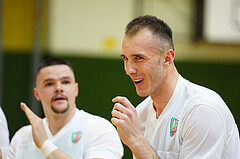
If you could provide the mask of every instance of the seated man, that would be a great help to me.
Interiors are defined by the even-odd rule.
[[[7,154],[7,150],[9,145],[9,134],[7,122],[6,118],[3,111],[2,110],[0,106],[0,159],[5,159]]]
[[[26,126],[17,131],[12,140],[11,143],[8,154],[8,159],[40,159],[49,158],[62,159],[60,158],[87,159],[99,158],[106,159],[120,159],[123,155],[123,148],[119,137],[116,130],[111,123],[105,119],[88,113],[81,110],[77,109],[75,99],[78,95],[78,83],[75,82],[75,77],[71,65],[67,62],[61,59],[52,58],[54,59],[48,59],[42,62],[39,67],[36,76],[36,88],[34,88],[34,94],[37,100],[42,103],[43,110],[46,117],[42,119],[37,116],[23,103],[21,103],[21,107],[28,118],[31,124],[30,126]]]

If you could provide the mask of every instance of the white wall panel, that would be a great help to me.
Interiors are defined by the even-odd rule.
[[[49,46],[50,52],[59,54],[69,52],[78,54],[85,52],[88,54],[119,53],[121,49],[121,43],[124,32],[125,25],[132,19],[132,13],[133,5],[132,0],[50,0],[50,7],[49,38]]]
[[[240,0],[207,0],[205,1],[204,12],[204,36],[207,41],[215,43],[240,43]]]

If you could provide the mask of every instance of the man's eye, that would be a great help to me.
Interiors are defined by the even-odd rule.
[[[46,83],[45,86],[48,87],[52,86],[54,84],[52,83]]]
[[[71,82],[67,81],[64,81],[61,83],[65,84],[69,84]]]
[[[141,60],[144,59],[144,58],[140,56],[137,56],[133,59],[137,60]]]
[[[127,60],[127,57],[126,56],[122,56],[120,57],[124,60]]]

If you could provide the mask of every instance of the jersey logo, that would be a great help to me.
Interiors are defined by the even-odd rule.
[[[170,129],[170,135],[171,137],[175,135],[174,134],[177,132],[178,124],[179,120],[173,117],[171,118]]]
[[[72,132],[72,143],[75,144],[80,140],[82,136],[82,132],[80,131],[76,131],[78,132]]]

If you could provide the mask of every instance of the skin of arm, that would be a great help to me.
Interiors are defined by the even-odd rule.
[[[117,128],[118,133],[120,137],[124,144],[128,146],[130,148],[136,159],[144,159],[148,158],[155,159],[160,159],[156,152],[155,151],[144,137],[141,132],[139,126],[138,117],[136,109],[129,101],[126,97],[118,97],[120,96],[116,97],[111,101],[115,103],[115,104],[112,111],[112,117],[111,121]]]
[[[46,133],[45,130],[42,119],[40,118],[36,115],[27,107],[25,103],[21,103],[21,109],[23,110],[27,117],[29,121],[32,126],[32,129],[33,139],[36,145],[39,149],[43,144],[48,138]],[[48,159],[70,159],[70,157],[64,153],[64,152],[59,149],[57,149],[51,153],[47,158]]]

